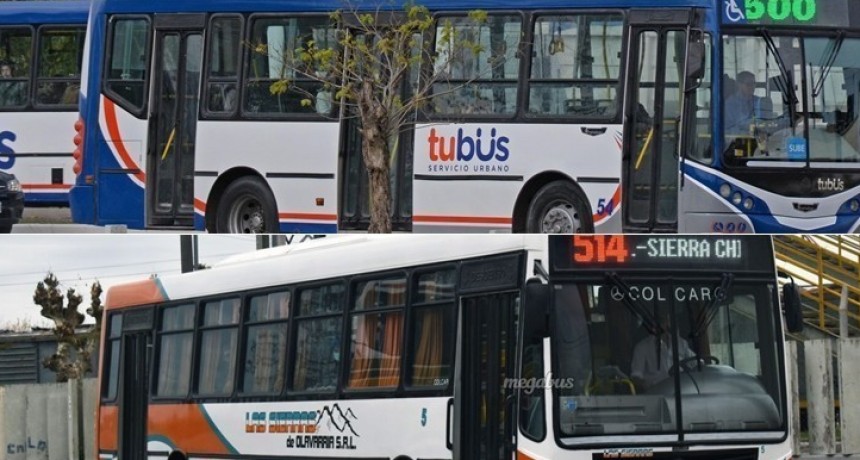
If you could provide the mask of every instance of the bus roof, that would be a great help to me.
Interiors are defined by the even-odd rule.
[[[239,255],[224,261],[213,268],[186,274],[168,276],[113,286],[107,290],[105,309],[112,309],[251,290],[288,284],[318,281],[363,273],[369,273],[421,265],[427,265],[527,249],[545,250],[547,239],[545,235],[461,235],[456,237],[433,235],[335,235],[312,241]]]
[[[224,12],[329,12],[341,9],[376,9],[380,7],[396,7],[407,2],[400,0],[387,1],[381,0],[360,0],[352,2],[343,0],[154,0],[94,0],[94,9],[103,13],[160,13],[171,12],[175,13]],[[440,0],[425,0],[414,3],[425,6],[432,10],[518,10],[527,7],[531,9],[588,8],[616,8],[627,7],[650,8],[693,7],[713,7],[716,0],[532,0],[526,4],[517,0],[470,0],[462,1]]]
[[[10,1],[0,2],[0,25],[52,24],[86,24],[90,6],[90,2],[73,0],[56,0],[52,1]]]

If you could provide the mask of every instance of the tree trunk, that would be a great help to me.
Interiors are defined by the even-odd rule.
[[[368,233],[391,233],[391,197],[387,140],[374,126],[363,129],[363,140],[362,153],[369,179],[370,217]]]

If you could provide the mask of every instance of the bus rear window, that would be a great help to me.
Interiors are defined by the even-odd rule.
[[[116,19],[111,23],[112,33],[111,49],[109,53],[105,84],[107,92],[113,96],[119,103],[134,112],[142,110],[144,106],[147,75],[148,51],[149,24],[147,19],[139,18],[132,19]]]

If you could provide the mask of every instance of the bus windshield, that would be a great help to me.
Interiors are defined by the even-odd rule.
[[[839,35],[814,37],[780,33],[773,36],[763,32],[752,36],[732,35],[723,37],[724,65],[722,100],[723,112],[724,146],[723,157],[727,165],[748,166],[832,166],[860,161],[860,40]]]
[[[781,436],[784,424],[777,325],[775,287],[772,283],[743,281],[728,273],[694,282],[660,282],[615,278],[599,284],[567,283],[555,287],[555,320],[553,334],[556,368],[553,376],[572,384],[556,389],[559,431],[569,444],[600,443],[603,436],[659,435],[667,441],[675,440],[682,431],[686,439],[717,437],[721,439]],[[674,378],[679,368],[679,386]]]

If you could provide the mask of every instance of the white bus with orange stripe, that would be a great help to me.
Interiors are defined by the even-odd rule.
[[[111,287],[107,294],[101,357],[97,447],[100,459],[286,458],[291,459],[584,459],[625,458],[785,460],[791,455],[782,325],[771,241],[768,236],[414,236],[340,236],[239,256],[204,271]],[[657,350],[648,345],[672,336],[656,360],[642,357]]]
[[[73,124],[77,117],[80,73],[89,3],[82,1],[50,2],[46,1],[0,2],[0,171],[14,174],[20,182],[25,195],[25,205],[68,205],[68,193],[74,180],[72,151],[69,141],[74,135]]]

